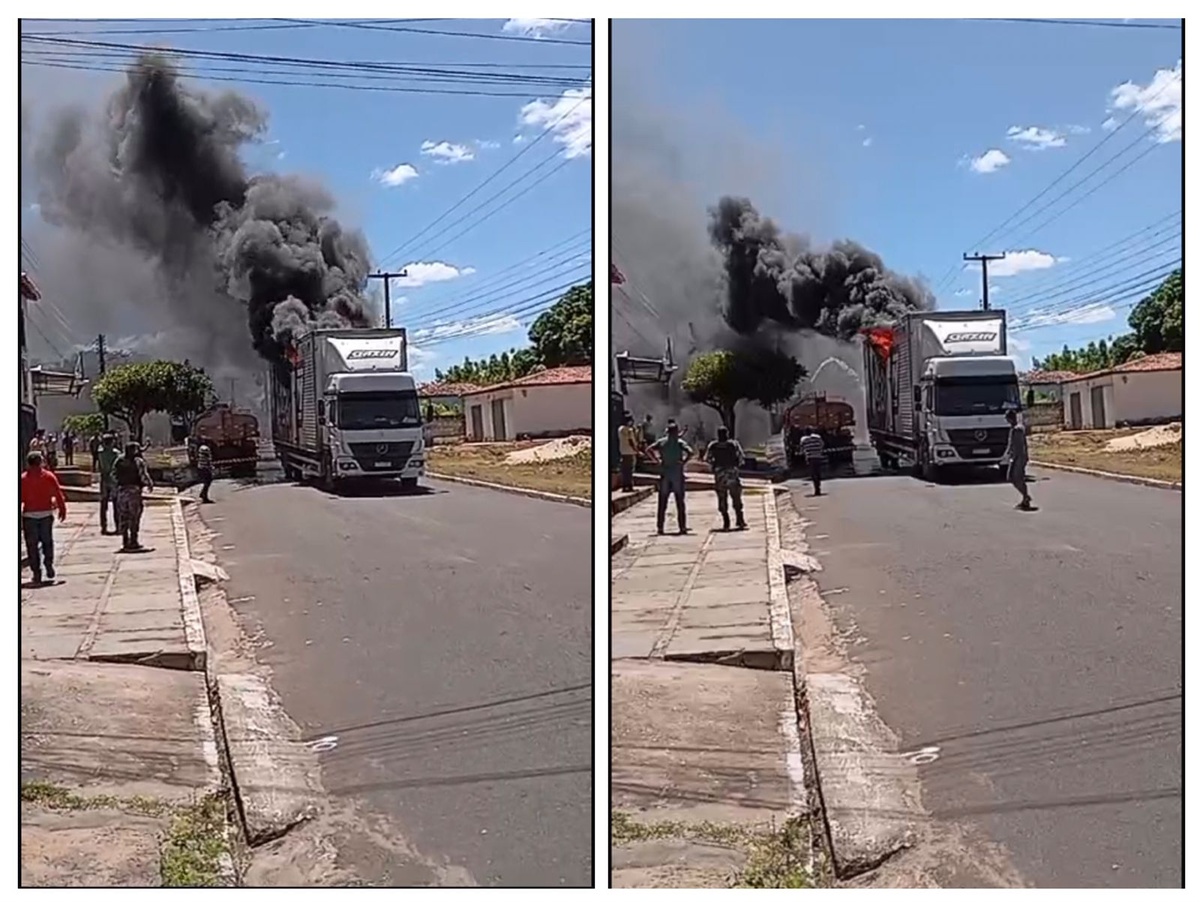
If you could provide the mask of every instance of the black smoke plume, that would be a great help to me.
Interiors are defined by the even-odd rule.
[[[110,97],[100,118],[75,110],[59,114],[34,155],[37,199],[45,221],[84,234],[98,244],[121,244],[147,257],[160,273],[165,303],[177,325],[208,335],[210,346],[237,342],[240,347],[213,347],[214,354],[235,361],[248,343],[264,360],[280,361],[287,343],[312,326],[344,327],[368,325],[372,316],[360,289],[369,268],[368,248],[361,232],[345,230],[331,215],[334,201],[322,188],[297,177],[247,173],[240,152],[265,132],[266,116],[252,101],[232,91],[212,94],[184,86],[171,64],[160,56],[144,56],[129,69],[123,85]]]
[[[932,308],[933,296],[921,282],[889,271],[878,255],[850,240],[835,241],[827,251],[813,251],[805,237],[783,234],[772,220],[762,216],[748,199],[725,196],[709,212],[709,238],[722,256],[726,285],[723,312],[726,323],[740,335],[754,335],[765,322],[789,330],[811,330],[846,341],[864,327],[893,321],[906,311]]]

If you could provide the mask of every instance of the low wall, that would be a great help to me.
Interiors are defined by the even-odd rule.
[[[1063,415],[1063,406],[1061,402],[1039,402],[1024,410],[1023,418],[1028,430],[1032,432],[1044,432],[1062,429],[1064,424]]]
[[[427,421],[424,428],[426,442],[431,445],[444,444],[465,439],[465,417],[461,415],[453,415],[451,416],[438,416]]]

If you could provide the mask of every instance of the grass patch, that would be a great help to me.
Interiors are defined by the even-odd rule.
[[[789,819],[780,828],[753,829],[749,827],[704,822],[696,824],[668,821],[647,824],[637,821],[627,812],[613,811],[611,815],[612,842],[617,845],[664,839],[695,840],[744,849],[748,855],[747,865],[730,879],[728,886],[746,888],[814,888],[817,882],[810,868],[808,825],[800,818]]]
[[[146,797],[121,797],[106,795],[84,796],[43,780],[21,784],[20,801],[55,810],[118,810],[149,817],[170,819],[170,824],[163,838],[160,851],[162,886],[167,887],[209,887],[226,885],[222,875],[222,858],[230,852],[226,831],[226,807],[223,799],[217,795],[209,795],[191,804],[173,804]]]
[[[1133,435],[1145,430],[1134,428],[1086,431],[1077,430],[1048,433],[1035,433],[1029,436],[1030,454],[1033,463],[1042,462],[1092,469],[1118,474],[1182,483],[1182,442],[1177,442],[1152,448],[1113,452],[1104,451],[1106,444],[1113,439]]]
[[[558,494],[590,498],[592,494],[592,456],[589,450],[568,457],[532,463],[508,464],[505,459],[510,452],[536,446],[540,442],[506,442],[502,443],[469,443],[433,446],[427,450],[428,468],[435,474],[440,473]]]

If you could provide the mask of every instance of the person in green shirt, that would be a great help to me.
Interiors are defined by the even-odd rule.
[[[99,499],[101,528],[102,535],[108,535],[108,508],[112,504],[114,517],[114,534],[120,534],[120,528],[116,498],[116,484],[114,474],[114,467],[120,455],[116,445],[116,436],[107,432],[101,439],[96,456],[100,495]]]
[[[660,473],[658,486],[657,531],[660,535],[664,534],[665,516],[668,497],[674,495],[680,535],[686,534],[685,465],[694,455],[692,448],[680,438],[680,428],[674,420],[668,420],[665,436],[652,443],[647,451],[660,463]]]

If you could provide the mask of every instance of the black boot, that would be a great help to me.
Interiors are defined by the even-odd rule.
[[[723,531],[730,531],[730,521],[729,517],[727,513],[722,514],[723,527]]]

